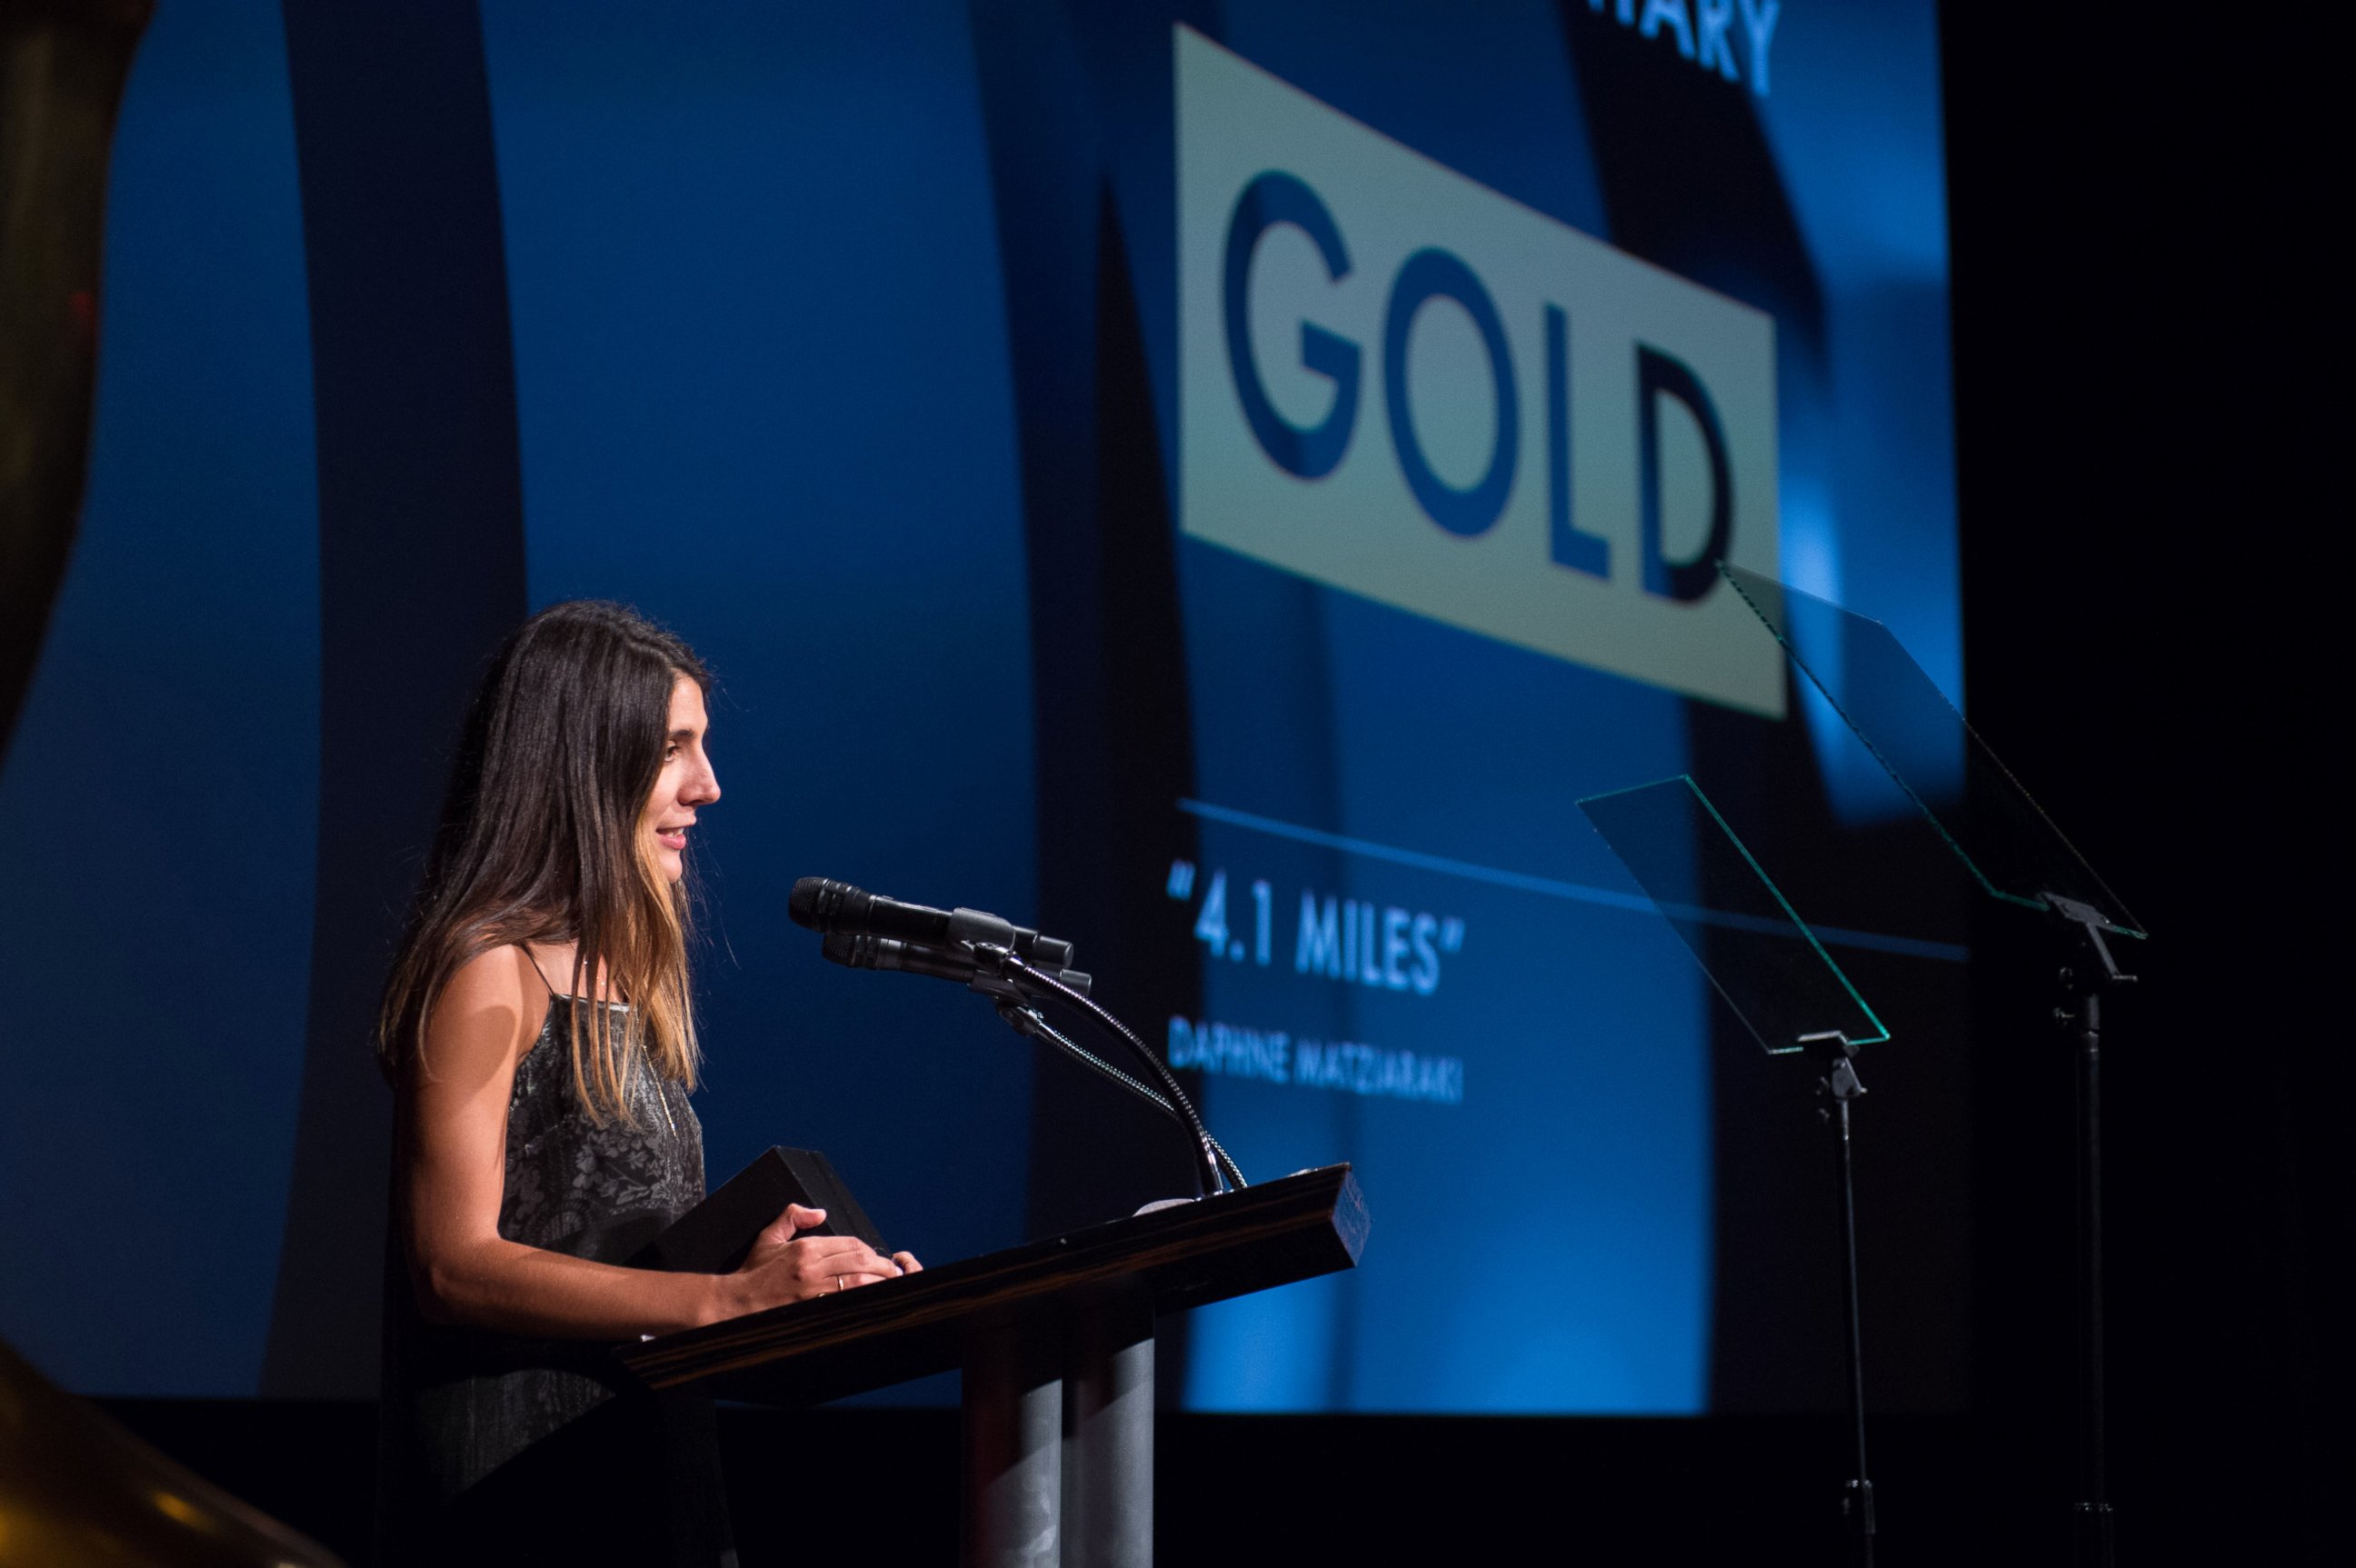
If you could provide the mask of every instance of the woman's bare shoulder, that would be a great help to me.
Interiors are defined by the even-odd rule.
[[[509,945],[486,950],[467,960],[454,972],[435,1002],[425,1033],[423,1058],[434,1077],[455,1071],[466,1077],[511,1068],[536,1033],[546,1012],[548,990],[529,953],[521,946]]]
[[[528,950],[519,943],[488,948],[466,960],[455,970],[443,993],[442,1004],[465,1007],[505,1004],[511,1006],[546,997],[549,990]]]

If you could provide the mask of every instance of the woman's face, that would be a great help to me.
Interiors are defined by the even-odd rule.
[[[702,693],[694,680],[682,676],[675,680],[669,701],[664,765],[642,812],[639,830],[648,842],[656,862],[670,883],[683,879],[685,845],[699,808],[718,800],[721,792],[704,745],[708,721]]]

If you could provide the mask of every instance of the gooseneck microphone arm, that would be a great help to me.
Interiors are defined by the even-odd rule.
[[[1050,1045],[1073,1060],[1158,1109],[1183,1127],[1187,1127],[1186,1118],[1166,1096],[1076,1043],[1049,1024],[1036,1007],[1002,1000],[998,1006],[999,1016],[1017,1033]],[[1219,1170],[1231,1187],[1239,1188],[1247,1185],[1237,1166],[1217,1140],[1205,1134]]]
[[[1042,989],[1077,1009],[1128,1047],[1159,1081],[1163,1095],[1179,1113],[1193,1143],[1199,1187],[1205,1197],[1221,1190],[1220,1152],[1192,1101],[1167,1067],[1143,1040],[1085,993],[1030,963],[1008,948],[978,945],[974,950],[977,961],[1025,987]],[[1236,1186],[1244,1186],[1238,1172]]]

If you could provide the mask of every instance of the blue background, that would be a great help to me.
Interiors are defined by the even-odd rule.
[[[700,1105],[715,1178],[776,1141],[826,1147],[896,1241],[937,1260],[1009,1245],[1031,1228],[1035,1064],[969,997],[828,968],[783,917],[792,878],[817,871],[907,897],[1037,916],[1040,769],[1064,763],[1035,715],[1067,692],[1034,658],[1038,489],[1023,458],[1055,412],[1021,392],[1020,353],[1090,362],[1091,345],[1028,338],[1044,234],[1079,225],[1057,193],[1100,192],[1122,241],[1113,290],[1132,303],[1164,476],[1176,471],[1169,10],[903,5],[889,27],[842,7],[486,3],[479,7],[504,243],[530,606],[584,594],[625,599],[684,633],[721,674],[712,746],[726,795],[699,848],[713,945],[701,974],[712,1067]],[[0,1030],[0,1247],[41,1263],[0,1273],[0,1332],[69,1387],[112,1394],[251,1394],[271,1328],[304,1057],[319,794],[319,559],[302,206],[284,27],[276,5],[220,1],[159,9],[123,100],[109,201],[101,391],[84,527],[0,782],[0,992],[14,999]],[[1708,1408],[1721,1325],[1713,1004],[1684,952],[1651,916],[1194,818],[1200,862],[1275,883],[1280,955],[1296,886],[1463,916],[1472,935],[1434,997],[1381,993],[1207,961],[1189,977],[1203,1015],[1463,1058],[1462,1105],[1417,1104],[1213,1078],[1205,1109],[1250,1176],[1355,1160],[1377,1219],[1362,1270],[1197,1314],[1185,1347],[1184,1397],[1201,1408],[1690,1412]],[[1633,887],[1574,809],[1579,795],[1700,767],[1688,706],[1669,693],[1485,641],[1183,541],[1173,545],[1192,773],[1163,791],[1301,828],[1610,894]],[[1784,575],[1884,618],[1951,695],[1961,698],[1938,77],[1932,5],[1788,1],[1767,99],[1728,85],[1723,111],[1755,122],[1816,293],[1813,326],[1778,325]],[[1182,19],[1345,113],[1535,209],[1615,242],[1612,122],[1586,88],[1643,48],[1718,91],[1662,38],[1597,35],[1583,5],[1433,4],[1189,6]],[[1815,793],[1837,823],[1873,830],[1893,798],[1821,708],[1800,706]],[[1772,310],[1733,232],[1720,253],[1654,257]],[[1191,913],[1142,880],[1121,895],[1183,935]],[[1008,54],[1053,91],[1012,114]],[[1012,152],[1058,148],[1053,177],[1011,179]]]

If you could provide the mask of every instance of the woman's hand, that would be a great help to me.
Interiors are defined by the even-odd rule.
[[[826,1210],[790,1204],[786,1210],[756,1237],[743,1264],[724,1283],[730,1287],[732,1316],[849,1289],[918,1271],[922,1265],[905,1251],[887,1259],[854,1237],[802,1235],[826,1220]]]

